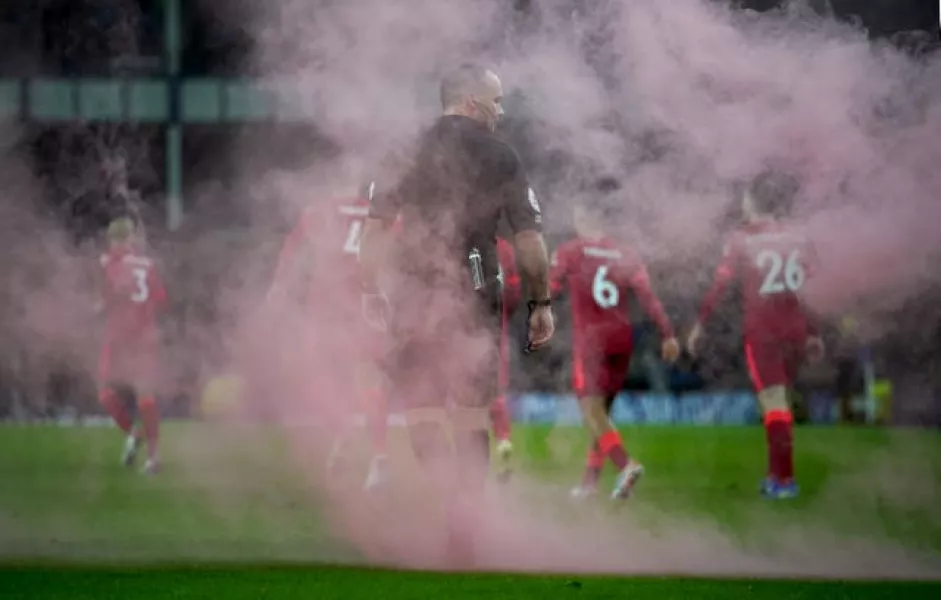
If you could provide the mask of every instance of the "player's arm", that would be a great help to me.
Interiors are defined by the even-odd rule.
[[[302,217],[297,224],[286,237],[281,247],[267,297],[269,301],[285,296],[292,283],[298,280],[303,262],[300,258],[301,252],[307,238],[309,224],[307,218]]]
[[[680,350],[672,323],[667,314],[659,298],[653,290],[646,265],[636,256],[630,253],[628,284],[645,311],[655,324],[659,330],[663,339],[662,350],[663,358],[671,362],[679,357]]]
[[[107,275],[107,267],[109,262],[109,258],[107,254],[102,254],[99,259],[99,263],[100,269],[97,273],[96,280],[96,288],[97,296],[93,308],[96,315],[100,315],[104,313],[108,306],[109,302],[109,290],[110,288]]]
[[[701,302],[697,320],[687,340],[687,348],[691,355],[695,353],[698,340],[702,337],[704,326],[718,305],[736,274],[735,268],[738,258],[737,245],[734,238],[725,245],[722,257],[715,270],[712,284]]]
[[[156,267],[150,269],[148,286],[150,290],[151,298],[157,311],[162,312],[166,310],[168,306],[168,297],[164,281]]]
[[[505,145],[501,155],[502,159],[497,167],[500,171],[499,180],[502,184],[499,189],[501,207],[513,232],[518,265],[530,295],[529,304],[531,308],[530,323],[530,348],[536,348],[549,342],[554,332],[554,321],[549,304],[550,295],[549,278],[549,257],[541,230],[542,218],[540,206],[534,192],[530,186],[521,162],[515,151]]]
[[[400,215],[402,203],[409,193],[408,188],[414,175],[410,172],[395,189],[374,193],[375,187],[370,185],[371,193],[368,216],[364,223],[359,250],[359,261],[363,287],[366,294],[378,294],[380,278],[391,243],[393,226]]]

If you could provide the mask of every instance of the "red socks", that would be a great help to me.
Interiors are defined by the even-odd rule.
[[[159,414],[154,395],[150,395],[139,398],[138,405],[144,436],[148,449],[148,457],[156,458],[159,433]],[[99,399],[100,403],[113,419],[119,428],[128,435],[132,435],[133,421],[126,407],[114,390],[106,389],[100,392]]]
[[[585,470],[583,476],[582,485],[586,487],[593,487],[597,485],[604,463],[605,457],[601,452],[597,443],[594,443],[588,453]]]
[[[501,395],[490,405],[490,415],[494,434],[497,440],[502,441],[510,439],[511,421],[505,398]]]
[[[768,476],[781,483],[789,483],[793,478],[793,420],[790,410],[774,410],[768,412],[764,418],[764,424],[768,447]]]
[[[621,437],[618,431],[612,430],[602,435],[597,441],[597,445],[603,458],[605,457],[610,458],[612,462],[619,471],[623,470],[627,465],[629,461],[629,457],[623,445]]]
[[[149,458],[156,458],[159,432],[159,414],[155,399],[153,395],[148,395],[139,399],[138,406],[143,427],[144,436],[147,443]]]
[[[99,402],[112,418],[120,429],[127,434],[131,433],[133,423],[132,419],[125,405],[113,389],[103,389],[99,395]]]

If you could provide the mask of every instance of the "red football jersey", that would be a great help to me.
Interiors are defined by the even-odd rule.
[[[596,239],[575,238],[560,246],[554,255],[550,279],[553,291],[568,290],[574,329],[573,334],[575,343],[600,344],[606,352],[628,350],[632,343],[628,306],[629,295],[632,291],[666,337],[673,337],[672,327],[658,299],[652,292],[646,267],[635,251],[606,238]]]
[[[505,312],[510,313],[514,312],[521,298],[522,292],[521,279],[517,266],[514,247],[511,243],[504,239],[497,237],[497,254],[503,282],[503,304]]]
[[[297,224],[287,237],[281,249],[273,281],[273,289],[301,284],[309,287],[304,291],[309,303],[327,302],[335,309],[348,307],[358,313],[360,309],[359,298],[361,283],[359,260],[359,250],[363,229],[369,206],[367,200],[355,198],[340,198],[305,210]]]
[[[107,343],[127,343],[155,341],[158,333],[157,315],[164,308],[167,299],[165,287],[156,269],[155,263],[148,257],[129,248],[114,248],[102,256],[100,260],[104,273],[104,304],[107,318],[106,333]]]
[[[801,337],[815,333],[815,328],[802,305],[800,298],[805,284],[816,265],[816,257],[812,243],[808,238],[785,223],[774,221],[765,221],[745,226],[732,234],[725,245],[722,259],[717,267],[713,285],[703,301],[699,316],[700,322],[705,322],[719,301],[728,284],[738,276],[741,280],[744,309],[744,330],[746,339],[765,337]]]

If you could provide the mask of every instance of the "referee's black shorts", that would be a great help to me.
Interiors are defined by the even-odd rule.
[[[486,408],[496,399],[498,391],[501,308],[498,299],[475,296],[455,306],[453,295],[428,290],[393,304],[390,347],[385,362],[393,402],[405,409],[459,407],[464,408]]]

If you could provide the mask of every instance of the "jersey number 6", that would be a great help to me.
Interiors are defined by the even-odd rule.
[[[757,255],[756,262],[758,267],[766,273],[758,294],[763,296],[772,295],[784,292],[797,292],[805,282],[805,272],[800,263],[800,256],[798,250],[792,250],[785,260],[779,252],[771,250],[763,250]]]
[[[618,288],[614,283],[607,279],[608,271],[608,266],[600,266],[596,271],[593,281],[592,288],[592,295],[597,305],[604,309],[609,309],[618,305],[619,301],[619,292]]]

